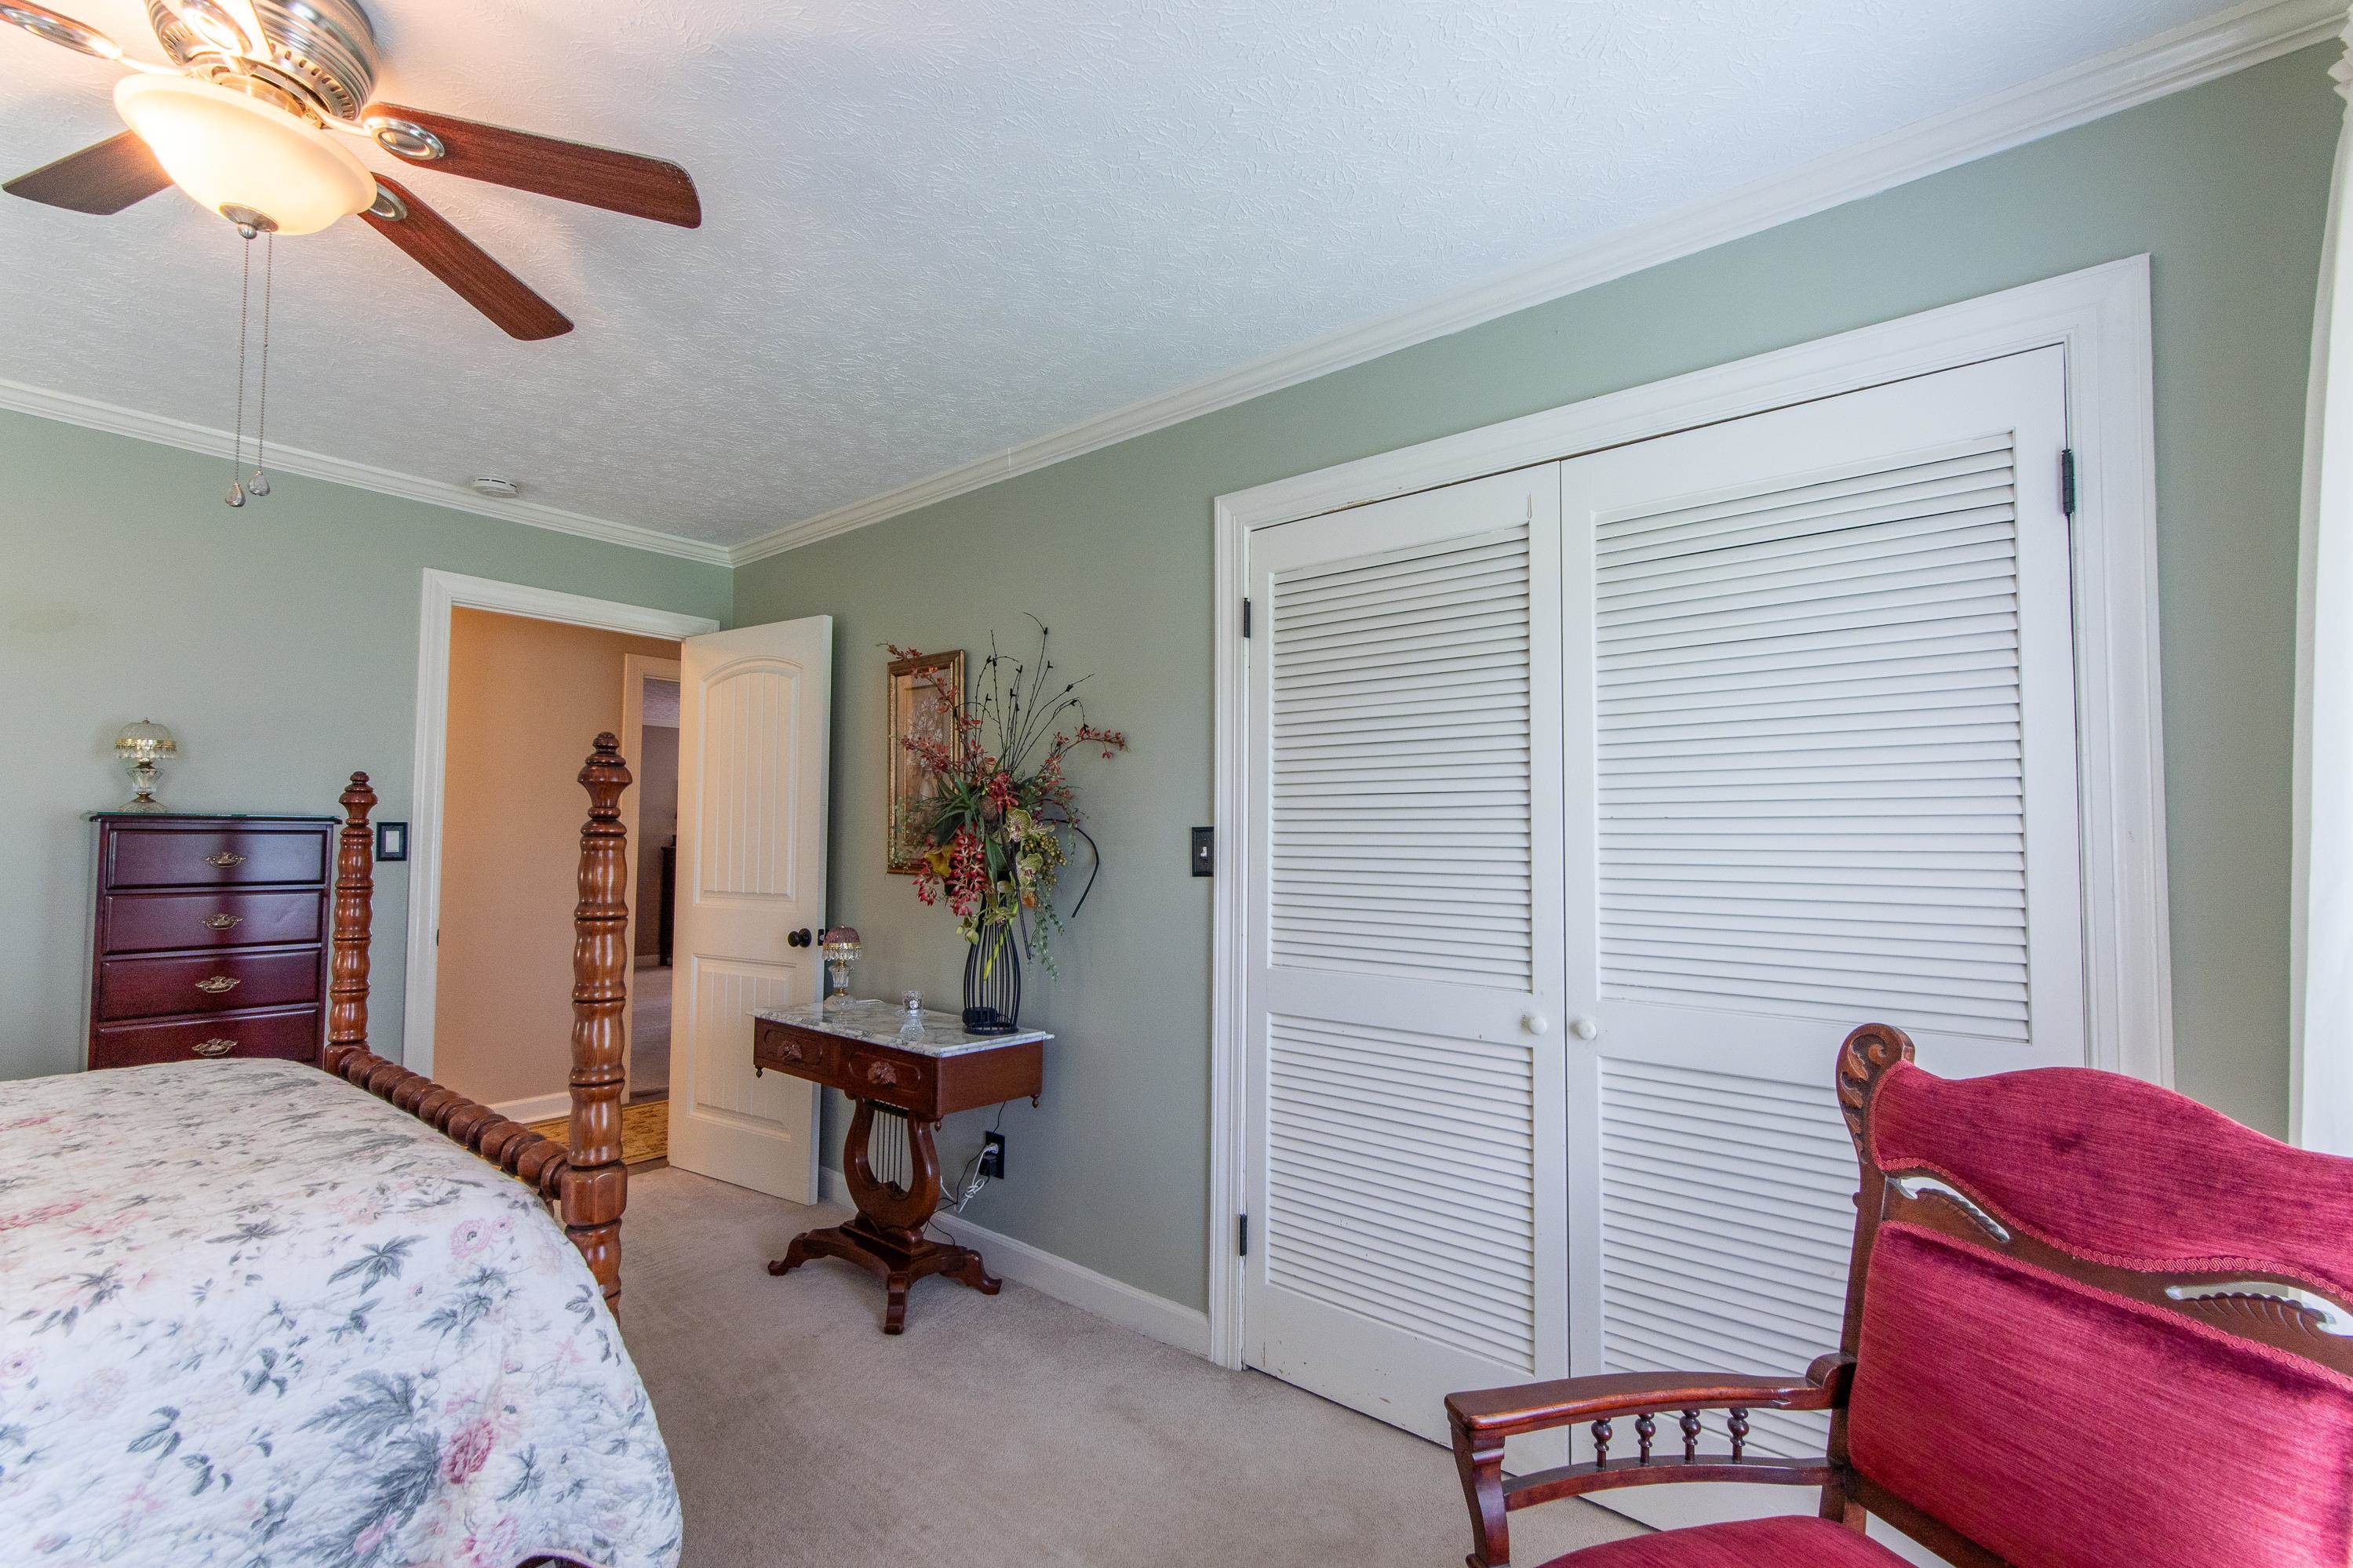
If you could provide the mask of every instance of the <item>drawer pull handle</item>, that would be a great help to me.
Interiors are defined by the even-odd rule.
[[[900,1073],[893,1063],[877,1060],[869,1065],[867,1075],[870,1082],[879,1085],[896,1085],[900,1080]]]
[[[244,863],[246,857],[223,850],[202,858],[208,864],[223,869]]]
[[[215,913],[203,918],[203,924],[216,931],[226,931],[242,923],[242,917],[223,913]]]
[[[226,1055],[234,1048],[237,1043],[234,1038],[216,1037],[196,1042],[190,1047],[195,1055],[206,1058],[216,1058]]]
[[[223,975],[216,975],[195,983],[196,989],[210,994],[222,994],[237,987],[242,983],[238,978]]]

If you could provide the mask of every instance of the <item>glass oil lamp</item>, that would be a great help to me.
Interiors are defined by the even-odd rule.
[[[824,929],[819,937],[820,952],[831,978],[831,991],[825,1000],[826,1006],[846,1005],[850,1001],[849,974],[862,951],[857,930],[847,925]]]
[[[135,795],[121,810],[157,813],[164,809],[155,797],[159,763],[177,758],[176,743],[169,729],[144,718],[123,727],[115,739],[114,751],[131,774]]]

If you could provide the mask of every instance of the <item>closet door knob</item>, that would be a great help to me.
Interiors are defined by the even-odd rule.
[[[1570,1031],[1577,1038],[1584,1041],[1589,1041],[1597,1037],[1600,1032],[1599,1025],[1591,1017],[1578,1017],[1570,1024]]]
[[[788,946],[797,948],[806,948],[813,945],[813,936],[809,928],[801,928],[788,933],[786,939]]]
[[[1532,1036],[1541,1036],[1546,1033],[1550,1026],[1548,1018],[1540,1013],[1530,1012],[1523,1015],[1522,1024],[1525,1030]]]

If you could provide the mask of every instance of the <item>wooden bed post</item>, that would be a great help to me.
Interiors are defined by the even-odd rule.
[[[613,734],[600,733],[578,777],[591,801],[582,833],[575,923],[568,1166],[561,1181],[559,1204],[563,1220],[610,1304],[617,1307],[619,1295],[619,1226],[626,1201],[627,1171],[622,1160],[620,1111],[626,1077],[623,1012],[627,1003],[628,868],[626,831],[619,819],[619,800],[632,781]]]
[[[340,831],[336,862],[331,964],[330,1001],[323,1066],[331,1073],[340,1073],[344,1059],[353,1051],[366,1052],[372,903],[373,835],[368,817],[378,800],[364,772],[354,772],[340,799],[346,818]]]
[[[575,933],[569,1148],[371,1051],[366,1045],[373,848],[369,815],[377,800],[364,773],[355,773],[341,799],[346,814],[338,846],[332,931],[328,1041],[321,1061],[325,1069],[416,1117],[516,1178],[553,1204],[609,1305],[619,1297],[619,1227],[626,1202],[626,1171],[621,1155],[620,1102],[626,1078],[622,1014],[627,995],[627,845],[617,804],[631,779],[612,735],[605,733],[578,777],[592,799],[582,837]]]

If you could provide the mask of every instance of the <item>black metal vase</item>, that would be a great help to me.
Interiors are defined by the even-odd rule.
[[[1009,926],[986,927],[969,949],[964,974],[962,1022],[966,1032],[977,1035],[1005,1035],[1017,1031],[1021,992],[1018,933]]]

